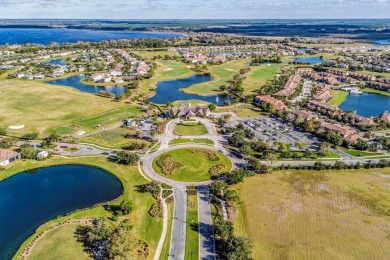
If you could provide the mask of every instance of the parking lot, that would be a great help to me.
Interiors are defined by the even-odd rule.
[[[255,132],[256,137],[266,142],[270,145],[277,141],[285,143],[290,145],[291,150],[299,150],[296,144],[306,144],[307,147],[312,150],[318,150],[320,142],[316,137],[310,134],[305,132],[301,129],[295,127],[290,123],[285,122],[278,118],[261,116],[247,120],[241,120],[233,122],[230,122],[229,126],[235,126],[240,122]]]

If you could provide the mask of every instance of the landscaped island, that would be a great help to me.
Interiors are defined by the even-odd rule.
[[[163,153],[156,158],[153,163],[153,169],[159,174],[167,178],[174,180],[188,182],[199,182],[209,180],[213,177],[217,177],[221,174],[230,171],[232,164],[229,158],[219,152],[202,148],[186,148],[182,149],[178,149]]]

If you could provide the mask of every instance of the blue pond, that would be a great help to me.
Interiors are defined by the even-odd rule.
[[[345,111],[356,111],[357,114],[366,117],[377,116],[381,115],[384,111],[390,111],[390,97],[378,94],[370,93],[363,93],[362,95],[348,94],[346,101],[341,104],[339,108]]]
[[[150,38],[165,38],[180,37],[183,35],[171,33],[151,32],[125,31],[114,31],[92,30],[62,29],[46,29],[24,28],[0,28],[0,44],[3,45],[7,43],[10,44],[17,44],[34,43],[47,45],[53,42],[62,43],[75,43],[79,41],[98,42],[106,40],[131,39]]]
[[[302,58],[294,58],[293,60],[296,62],[300,63],[317,64],[325,62],[325,60],[321,58],[317,57],[306,57]]]
[[[122,194],[123,190],[121,183],[115,176],[99,168],[79,165],[63,165],[59,166],[53,166],[20,173],[0,182],[0,259],[5,260],[11,259],[19,247],[28,237],[32,235],[37,227],[49,220],[76,210],[86,208],[96,204],[113,200]]]
[[[187,78],[167,81],[162,81],[158,82],[156,90],[156,95],[148,100],[152,102],[158,104],[165,104],[168,102],[174,102],[180,100],[188,100],[192,99],[204,101],[212,103],[216,105],[224,105],[224,101],[228,101],[233,104],[234,100],[229,96],[225,95],[201,96],[193,94],[187,94],[179,89],[187,88],[195,84],[211,81],[212,77],[208,75],[195,75]]]
[[[81,82],[81,80],[85,78],[85,75],[76,75],[70,77],[56,80],[48,81],[47,83],[49,84],[67,86],[75,88],[83,92],[94,93],[92,94],[97,94],[101,91],[112,93],[116,96],[118,96],[123,93],[126,90],[127,86],[95,86],[87,85]]]
[[[375,41],[374,44],[381,45],[390,45],[390,40],[377,40],[379,41]]]
[[[50,60],[46,62],[45,63],[45,64],[54,65],[67,65],[67,63],[63,60],[65,59],[53,59],[55,60]]]

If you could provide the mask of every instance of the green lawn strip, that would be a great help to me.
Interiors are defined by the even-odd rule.
[[[151,143],[147,141],[134,138],[126,138],[125,135],[130,133],[130,130],[126,128],[118,128],[110,130],[106,132],[102,132],[87,136],[81,138],[79,142],[90,143],[104,147],[118,149],[122,149],[123,147],[135,142],[138,143],[146,143],[148,147]]]
[[[88,117],[78,120],[75,121],[75,125],[76,124],[86,127],[92,128],[98,125],[104,126],[109,124],[133,117],[141,113],[136,107],[132,106],[126,106],[119,108],[115,109],[102,113]]]
[[[390,92],[380,90],[369,88],[364,88],[363,91],[368,93],[372,93],[388,96],[390,96]]]
[[[369,152],[356,150],[341,148],[341,150],[349,155],[357,157],[361,157],[374,156],[378,156],[382,155],[381,153]]]
[[[169,259],[170,246],[172,231],[173,212],[174,207],[174,203],[170,203],[169,205],[168,203],[168,225],[167,234],[164,243],[161,253],[160,258],[160,260],[165,260]]]
[[[178,124],[175,128],[174,130],[174,134],[184,136],[193,136],[204,135],[208,133],[207,129],[204,124],[186,125],[182,124]]]
[[[197,195],[187,195],[187,206],[186,223],[187,221],[186,230],[186,242],[185,259],[194,260],[199,259],[199,235],[198,224],[199,226],[198,219],[198,202]]]
[[[148,183],[139,173],[137,166],[126,166],[108,162],[106,157],[88,157],[67,159],[59,157],[53,157],[44,161],[20,160],[6,166],[4,170],[0,171],[0,180],[1,180],[21,172],[41,167],[45,167],[54,165],[71,164],[81,164],[99,167],[115,175],[122,183],[124,191],[123,195],[111,204],[119,204],[124,199],[128,199],[133,201],[135,205],[135,210],[128,216],[138,234],[150,245],[150,256],[153,256],[161,234],[162,228],[162,223],[151,217],[148,212],[150,208],[155,201],[149,193],[142,193],[138,191],[138,186]],[[103,216],[111,216],[110,212],[105,210],[102,206],[99,206],[88,209],[80,210],[65,216],[51,220],[43,224],[37,229],[35,234],[30,237],[26,240],[18,251],[17,255],[21,253],[24,247],[30,243],[36,235],[53,226],[66,220],[73,219],[95,218]],[[73,236],[67,239],[75,239]]]
[[[219,172],[227,172],[231,170],[232,164],[229,158],[219,152],[215,152],[219,159],[218,161],[210,161],[207,155],[203,153],[191,153],[189,148],[183,148],[170,151],[158,156],[153,162],[153,169],[159,174],[169,179],[180,181],[197,182],[209,180],[211,177],[209,171],[211,167],[217,165],[222,164],[227,166]],[[161,157],[167,154],[171,155],[174,161],[180,163],[182,166],[179,168],[175,169],[171,175],[165,175],[157,164]]]
[[[214,145],[214,142],[212,140],[205,138],[193,139],[177,138],[179,139],[174,139],[169,142],[169,145],[177,145],[190,143],[203,144],[210,145]]]
[[[327,103],[330,105],[338,107],[339,106],[345,101],[348,95],[348,92],[339,90],[332,90],[332,99]]]

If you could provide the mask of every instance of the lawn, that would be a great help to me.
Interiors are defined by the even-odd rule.
[[[348,154],[352,156],[358,157],[375,156],[379,156],[383,154],[381,153],[369,152],[356,150],[350,149],[341,148],[341,149],[343,152]]]
[[[372,93],[388,96],[390,96],[390,92],[384,91],[379,90],[370,88],[364,88],[363,91],[368,93]]]
[[[187,195],[187,204],[186,223],[187,221],[186,230],[186,242],[185,259],[199,259],[199,237],[198,224],[199,226],[198,219],[198,206],[197,195]]]
[[[259,108],[250,104],[242,104],[242,105],[230,107],[226,108],[222,107],[221,108],[217,107],[217,108],[214,112],[216,113],[231,112],[235,113],[238,117],[243,118],[249,118],[258,117],[262,112],[263,111]]]
[[[339,106],[345,101],[348,95],[348,92],[344,91],[336,90],[332,90],[332,99],[327,103],[330,105],[338,107]]]
[[[40,167],[62,164],[84,164],[99,167],[110,172],[120,179],[124,188],[124,193],[121,198],[114,203],[120,203],[122,198],[131,200],[135,203],[135,208],[134,212],[130,214],[130,219],[135,229],[140,235],[150,246],[150,259],[152,258],[159,240],[162,228],[162,223],[151,217],[148,212],[151,206],[155,201],[149,193],[142,193],[138,191],[138,186],[148,182],[140,175],[136,166],[126,166],[108,162],[105,157],[89,157],[67,159],[58,157],[54,157],[45,161],[19,160],[11,164],[6,166],[4,170],[0,172],[0,180],[6,178],[19,172]],[[49,221],[38,228],[36,233],[32,236],[20,247],[23,248],[39,233],[59,223],[69,219],[77,219],[94,218],[102,216],[111,216],[111,212],[105,210],[101,205],[94,208],[85,210],[81,210],[64,217]],[[63,248],[54,241],[52,245],[44,245],[49,251],[52,248]],[[39,254],[50,254],[44,250]],[[58,254],[66,255],[66,252],[59,252]],[[22,251],[20,248],[18,254]],[[73,237],[67,238],[72,239]]]
[[[95,134],[83,137],[79,141],[85,143],[90,143],[108,148],[121,149],[125,146],[130,144],[131,143],[135,142],[140,143],[146,143],[148,148],[150,144],[151,143],[144,140],[137,139],[133,138],[126,138],[124,137],[125,135],[130,133],[131,131],[129,129],[125,128],[114,128],[116,129],[109,130],[106,132],[97,133]]]
[[[354,170],[318,172],[314,171],[281,171],[266,175],[257,175],[248,179],[242,184],[236,186],[241,202],[238,209],[238,214],[235,224],[235,230],[240,234],[251,238],[254,246],[253,259],[388,259],[390,251],[389,241],[390,211],[390,191],[388,187],[390,174],[390,169],[376,169],[374,170]]]
[[[273,79],[280,68],[282,66],[279,64],[272,64],[272,65],[250,66],[251,72],[248,73],[244,82],[244,94],[246,95],[255,94],[255,91],[260,89],[263,85],[265,85],[267,81]]]
[[[153,169],[159,174],[167,178],[179,181],[196,182],[210,180],[211,176],[209,171],[212,166],[222,164],[226,167],[219,172],[227,172],[231,170],[232,164],[229,158],[219,152],[215,152],[215,153],[219,159],[218,161],[210,161],[207,155],[203,153],[191,153],[189,148],[183,148],[170,151],[158,156],[153,162]],[[164,155],[168,154],[171,155],[174,161],[179,163],[183,166],[174,170],[171,175],[166,175],[162,172],[161,167],[157,165],[157,161]],[[206,151],[211,151],[206,149],[200,149]]]
[[[214,142],[211,140],[206,138],[192,139],[179,138],[177,139],[171,140],[169,143],[169,145],[176,145],[192,143],[193,144],[199,144],[214,145]]]
[[[208,132],[204,124],[187,125],[183,124],[177,124],[174,130],[174,134],[176,135],[185,136],[198,136],[207,134]]]
[[[137,115],[141,113],[136,107],[132,106],[127,106],[115,109],[98,114],[75,121],[75,124],[86,127],[91,128],[93,128],[99,125],[102,126],[110,124],[115,122],[119,122],[136,116]]]
[[[155,62],[159,65],[155,71],[155,75],[150,79],[143,80],[140,85],[138,91],[139,93],[146,94],[150,92],[150,89],[155,89],[157,84],[159,81],[179,79],[180,78],[185,78],[195,74],[195,72],[191,69],[191,65],[180,62],[173,61],[167,60],[159,60]]]
[[[43,259],[47,260],[66,259],[72,260],[70,259],[92,259],[84,250],[82,244],[78,242],[75,236],[75,232],[78,225],[76,224],[68,224],[60,227],[52,231],[50,231],[37,242],[32,252],[27,259],[32,260],[39,260]]]
[[[230,61],[220,65],[211,65],[208,67],[211,75],[213,79],[212,81],[196,84],[182,90],[187,93],[200,95],[205,96],[210,95],[214,95],[221,90],[219,90],[220,86],[228,84],[228,81],[233,79],[235,74],[239,73],[240,69],[244,67],[244,64],[249,60],[233,60],[235,61]]]
[[[0,83],[0,127],[7,127],[15,125],[25,125],[25,128],[18,130],[11,130],[21,134],[31,132],[35,130],[41,133],[49,133],[56,129],[65,130],[65,128],[74,123],[74,121],[120,107],[125,105],[121,102],[117,103],[105,98],[98,97],[87,93],[80,92],[71,88],[56,86],[32,81],[12,80]],[[67,131],[72,132],[69,128]]]

